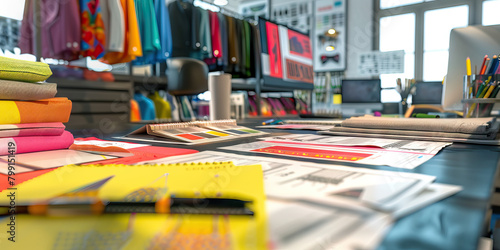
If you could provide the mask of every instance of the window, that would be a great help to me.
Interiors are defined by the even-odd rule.
[[[500,8],[500,0],[489,0],[483,2],[482,7],[483,11],[482,12],[482,24],[486,26],[487,25],[493,25],[500,24],[500,14],[499,16],[498,11]]]
[[[24,10],[25,0],[14,0],[16,1],[10,0],[0,0],[0,16],[14,19],[21,20],[23,19],[23,14]]]
[[[380,19],[380,30],[379,45],[380,51],[384,51],[405,50],[405,72],[402,74],[381,74],[382,88],[396,87],[396,78],[414,78],[414,63],[415,41],[415,13],[410,13],[401,15],[385,17]]]
[[[414,4],[424,2],[423,0],[381,0],[380,3],[380,8],[383,9],[391,8],[401,6]]]
[[[379,22],[378,37],[375,41],[375,49],[382,51],[389,51],[401,49],[405,49],[405,74],[380,75],[383,88],[395,87],[395,78],[414,78],[418,81],[442,81],[447,72],[448,61],[449,37],[450,32],[453,28],[464,27],[477,24],[490,25],[500,24],[500,16],[497,12],[500,8],[500,0],[376,0],[376,18]],[[386,26],[388,21],[394,22],[398,20],[405,23],[394,24],[394,33],[387,30],[390,25]],[[386,94],[382,93],[383,100],[395,99],[393,92],[388,90]],[[398,33],[406,39],[394,37]],[[415,33],[410,35],[409,31]]]
[[[426,2],[435,1],[433,0],[392,0],[380,0],[380,9],[384,9],[402,6]]]
[[[441,81],[446,74],[448,63],[448,55],[450,31],[454,28],[461,27],[466,27],[468,24],[468,7],[469,6],[465,5],[428,11],[424,12],[424,41],[423,64],[423,81]]]

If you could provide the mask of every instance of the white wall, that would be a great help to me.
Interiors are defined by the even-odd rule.
[[[347,0],[348,3],[347,8],[347,57],[347,62],[345,74],[345,78],[355,78],[359,79],[368,77],[365,76],[361,76],[357,74],[358,59],[360,52],[372,51],[373,45],[374,28],[373,27],[374,12],[373,0]]]

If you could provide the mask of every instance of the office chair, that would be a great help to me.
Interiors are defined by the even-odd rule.
[[[168,78],[168,92],[174,96],[179,106],[177,109],[181,121],[191,120],[194,118],[189,114],[188,110],[193,110],[189,103],[184,98],[184,102],[180,96],[194,95],[208,91],[208,66],[203,61],[191,58],[184,58],[180,57],[176,58],[167,59],[167,67],[166,74]],[[187,108],[186,105],[189,105]]]

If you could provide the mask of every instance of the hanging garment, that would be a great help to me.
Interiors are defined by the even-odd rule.
[[[235,20],[234,18],[229,16],[225,16],[226,18],[227,25],[228,47],[228,66],[226,70],[226,72],[232,73],[235,69],[238,64],[240,59],[239,54],[238,35],[237,33]]]
[[[192,26],[193,26],[193,18],[192,9],[195,7],[191,4],[179,1],[173,1],[168,6],[169,15],[172,25],[171,24],[172,42],[172,57],[189,57],[190,53],[194,46],[192,40],[192,33],[194,33]]]
[[[201,60],[204,58],[202,48],[202,43],[200,34],[201,22],[201,8],[197,7],[193,7],[192,10],[191,34],[191,48],[190,57]]]
[[[210,22],[209,18],[208,11],[204,9],[199,9],[200,13],[200,28],[199,32],[201,45],[201,50],[203,58],[211,58],[213,57],[212,52],[212,44],[211,37]]]
[[[168,119],[172,117],[171,112],[171,108],[170,103],[160,96],[158,91],[155,92],[155,93],[148,96],[148,98],[152,100],[154,102],[155,106],[156,113],[156,117],[160,119]]]
[[[167,58],[171,57],[172,51],[172,37],[170,20],[169,13],[165,4],[165,0],[154,0],[156,15],[160,38],[161,49],[157,51],[156,56],[156,62],[164,62]]]
[[[160,38],[154,6],[152,0],[135,0],[135,2],[137,17],[141,40],[143,56],[137,58],[133,62],[134,65],[152,64],[156,63],[156,55],[157,51],[161,50]]]
[[[239,58],[235,72],[238,73],[238,76],[242,77],[244,71],[246,59],[246,40],[244,37],[244,21],[240,19],[235,19],[236,28],[237,36],[237,44],[239,48],[238,50],[239,56]]]
[[[228,54],[229,56],[228,47],[228,32],[226,20],[225,16],[221,13],[220,12],[216,14],[219,20],[220,30],[221,42],[222,58],[219,63],[220,65],[224,67],[224,68],[228,66]]]
[[[139,105],[134,99],[131,99],[130,102],[130,121],[132,122],[136,122],[141,121],[141,115]]]
[[[81,55],[85,57],[90,57],[93,59],[97,59],[103,57],[105,53],[105,44],[106,40],[103,21],[101,12],[100,3],[102,1],[96,0],[80,0],[81,24]]]
[[[81,24],[78,1],[60,1],[42,0],[41,3],[41,47],[42,47],[41,56],[45,58],[50,58],[66,60],[70,61],[78,59],[80,50],[81,32]],[[35,54],[35,50],[34,46],[35,42],[34,32],[35,32],[33,8],[34,4],[34,0],[26,0],[24,16],[21,28],[21,36],[19,42],[19,47],[23,53]]]
[[[245,60],[243,66],[244,66],[243,71],[243,75],[250,78],[251,74],[250,70],[251,64],[251,56],[252,58],[251,49],[251,45],[252,47],[251,40],[251,28],[250,24],[246,21],[243,21],[243,32],[244,30],[242,40],[245,40]]]
[[[250,41],[251,44],[250,49],[250,77],[256,77],[256,70],[257,72],[256,66],[256,62],[261,59],[259,59],[261,55],[260,52],[257,47],[259,42],[258,42],[260,38],[259,33],[259,31],[256,25],[250,25],[250,32],[251,30]]]
[[[120,0],[120,3],[124,12],[125,17],[124,21],[125,25],[125,31],[124,52],[109,52],[103,57],[101,61],[109,64],[126,63],[131,61],[138,57],[142,56],[142,48],[140,38],[139,29],[138,27],[134,0]]]
[[[138,103],[141,115],[141,119],[144,120],[154,120],[156,116],[155,106],[153,101],[140,93],[135,93],[134,96],[134,100]]]
[[[105,34],[106,39],[105,46],[106,51],[122,52],[124,51],[125,29],[125,15],[120,0],[108,0],[106,1],[101,1],[101,12],[104,26]]]
[[[221,58],[222,56],[222,51],[221,30],[218,16],[216,12],[208,11],[209,15],[210,27],[211,37],[212,51],[212,55],[216,58]]]

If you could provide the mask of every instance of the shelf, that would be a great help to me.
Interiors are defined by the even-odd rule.
[[[107,81],[90,81],[82,79],[74,78],[62,78],[50,77],[46,82],[57,83],[58,88],[62,88],[94,90],[124,90],[129,91],[132,86],[131,82],[125,81],[105,82]]]

